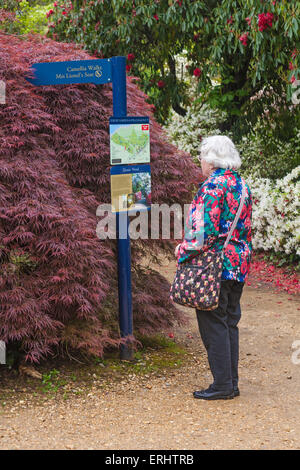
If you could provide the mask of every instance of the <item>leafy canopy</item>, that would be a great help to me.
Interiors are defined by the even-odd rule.
[[[177,113],[183,115],[190,100],[188,92],[190,83],[196,81],[198,95],[211,106],[226,112],[227,118],[223,129],[242,124],[241,118],[247,111],[248,120],[255,121],[266,105],[271,105],[271,100],[266,96],[249,108],[251,96],[263,89],[272,91],[272,105],[275,97],[280,97],[287,92],[287,101],[291,98],[293,82],[299,78],[299,30],[300,4],[296,1],[224,0],[220,1],[184,0],[156,0],[152,2],[141,0],[77,0],[55,3],[49,16],[49,34],[59,39],[81,43],[91,52],[101,57],[128,55],[128,73],[139,78],[141,86],[155,106],[156,117],[161,121],[167,120],[171,105]]]

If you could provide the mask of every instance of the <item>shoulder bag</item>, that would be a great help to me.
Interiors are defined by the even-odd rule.
[[[170,289],[170,298],[176,303],[201,310],[213,310],[218,307],[223,263],[224,255],[224,251],[228,244],[239,219],[244,203],[246,190],[244,182],[242,182],[242,193],[238,210],[227,237],[222,250],[217,252],[210,251],[202,252],[189,261],[178,264],[174,280]]]

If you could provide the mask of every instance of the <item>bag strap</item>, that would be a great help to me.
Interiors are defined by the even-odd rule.
[[[246,189],[244,181],[242,181],[242,193],[238,210],[237,211],[235,218],[233,222],[230,230],[228,234],[225,242],[223,247],[223,251],[226,248],[229,242],[233,232],[235,229],[241,213],[243,206],[246,194]]]

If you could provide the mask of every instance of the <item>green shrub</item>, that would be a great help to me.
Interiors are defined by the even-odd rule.
[[[43,1],[35,2],[27,0],[23,0],[19,2],[11,0],[3,5],[4,9],[11,14],[5,20],[0,23],[0,29],[4,30],[10,33],[21,34],[26,34],[31,32],[43,34],[46,34],[47,30],[47,13],[53,4],[48,2],[45,5]]]
[[[210,135],[225,134],[233,140],[241,154],[242,162],[241,172],[246,176],[254,174],[261,178],[268,178],[272,180],[280,179],[289,173],[300,164],[300,134],[299,127],[297,127],[296,112],[294,121],[286,132],[280,138],[276,129],[275,133],[271,124],[266,121],[260,120],[253,130],[238,140],[236,136],[231,132],[221,132],[220,125],[224,118],[224,113],[211,109],[208,105],[199,103],[196,99],[193,104],[188,110],[187,115],[183,117],[173,114],[166,127],[166,131],[171,141],[181,149],[191,153],[196,163],[202,139]]]

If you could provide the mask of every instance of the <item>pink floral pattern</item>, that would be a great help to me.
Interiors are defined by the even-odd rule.
[[[209,250],[215,252],[221,251],[227,236],[228,232],[237,212],[242,191],[242,177],[234,170],[218,168],[202,183],[189,208],[186,225],[190,229],[185,231],[185,236],[178,252],[177,260],[179,264],[190,260],[196,256]],[[224,253],[222,280],[235,280],[244,283],[249,273],[252,249],[251,234],[252,204],[252,198],[249,186],[245,182],[246,190],[246,196],[240,218]]]

